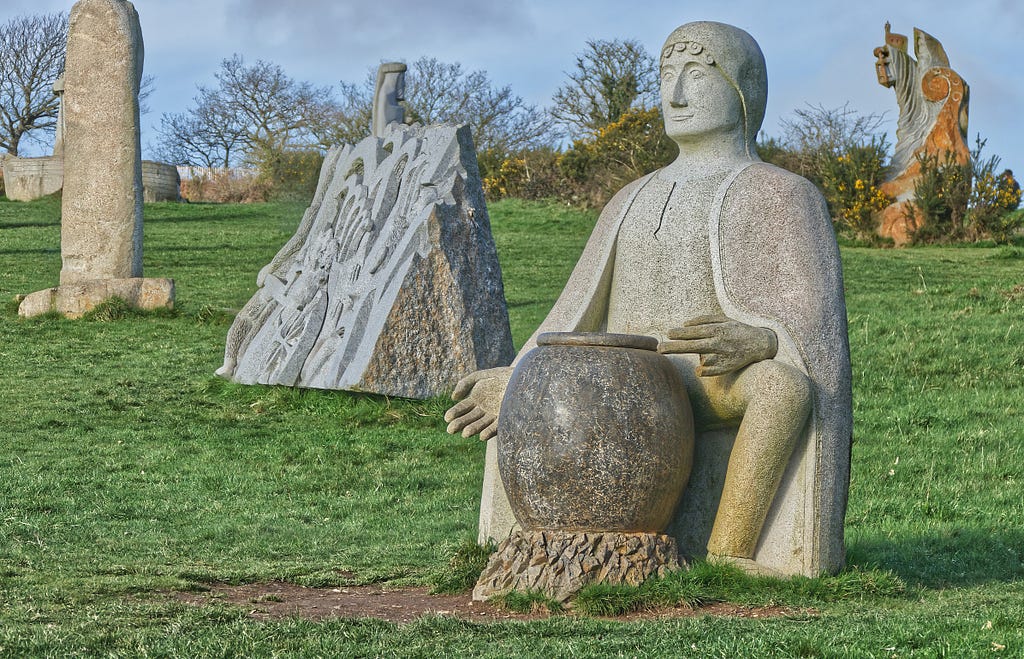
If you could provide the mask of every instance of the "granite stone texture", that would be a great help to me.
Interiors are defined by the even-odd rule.
[[[357,144],[333,148],[327,155],[314,199],[294,236],[258,275],[258,291],[237,316],[228,334],[224,362],[218,374],[238,382],[363,391],[412,398],[428,398],[450,390],[460,378],[473,370],[508,364],[514,356],[501,276],[468,126],[405,127],[392,122],[382,138],[371,136]]]
[[[62,191],[64,179],[64,157],[56,153],[52,156],[29,158],[8,157],[2,164],[7,198],[16,201],[30,201]],[[142,160],[143,194],[143,202],[180,202],[180,177],[175,166],[157,162]]]
[[[33,293],[25,297],[19,307],[19,316],[30,317],[52,312],[57,312],[71,319],[79,318],[99,305],[114,298],[124,300],[132,307],[148,310],[160,308],[173,308],[175,289],[173,279],[149,278],[131,278],[127,279],[108,279],[81,281]]]
[[[177,169],[174,165],[152,161],[142,160],[143,201],[148,203],[155,202],[181,202],[180,187],[180,176]]]
[[[749,33],[720,23],[699,22],[683,25],[669,36],[661,53],[661,95],[667,135],[680,147],[671,165],[627,185],[605,207],[564,290],[533,337],[521,348],[516,365],[537,345],[538,336],[548,332],[607,332],[653,336],[682,379],[692,408],[697,436],[692,471],[668,528],[684,558],[708,556],[755,572],[813,576],[839,570],[844,563],[843,523],[847,499],[852,421],[851,378],[841,262],[826,204],[817,189],[805,179],[758,160],[755,143],[767,100],[767,69],[760,49]],[[511,374],[496,371],[467,377],[455,390],[456,403],[446,415],[450,431],[491,437],[493,429],[476,421],[497,414],[494,426],[501,428],[498,400]],[[518,528],[499,471],[500,436],[487,447],[479,538],[501,540]]]
[[[142,277],[142,190],[138,95],[143,65],[143,43],[138,14],[132,4],[123,0],[80,0],[71,10],[64,82],[63,112],[64,128],[64,185],[62,201],[61,249],[63,262],[60,283],[65,284],[86,280]]]
[[[142,174],[138,96],[143,64],[143,44],[138,14],[131,3],[124,0],[81,0],[72,7],[69,22],[65,70],[61,83],[55,89],[63,88],[58,146],[51,160],[59,162],[63,159],[60,286],[28,295],[18,309],[23,317],[54,311],[77,318],[109,297],[118,297],[142,308],[173,307],[174,284],[170,279],[142,280]]]
[[[46,157],[29,158],[9,157],[3,161],[2,167],[5,191],[5,196],[14,201],[31,201],[60,191],[63,184],[63,158],[47,155]]]
[[[393,123],[403,123],[405,118],[405,109],[400,102],[404,100],[407,65],[399,62],[381,63],[378,70],[371,114],[371,135],[378,137],[384,136],[389,125]]]
[[[553,333],[539,336],[537,348],[520,360],[508,385],[500,414],[497,440],[499,471],[516,518],[526,530],[663,532],[689,476],[693,451],[693,420],[684,384],[668,358],[657,353],[658,341],[654,337],[611,334]]]

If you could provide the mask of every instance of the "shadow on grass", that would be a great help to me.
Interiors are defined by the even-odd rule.
[[[44,255],[57,254],[61,253],[59,247],[55,248],[46,248],[24,249],[14,249],[0,250],[0,255],[38,255],[42,254]]]
[[[172,214],[153,213],[145,215],[145,221],[163,224],[202,223],[226,221],[253,220],[253,213],[235,212],[218,212],[207,214],[196,213],[195,204],[189,204],[186,210],[194,211],[189,213],[184,212]],[[211,204],[210,208],[218,208],[216,204]]]
[[[848,542],[848,560],[850,564],[871,565],[894,572],[908,583],[933,588],[982,585],[988,583],[1008,582],[1024,579],[1024,530],[1004,530],[994,531],[964,528],[929,534],[892,538],[867,538]]]
[[[61,226],[60,218],[57,218],[51,221],[35,221],[13,222],[0,222],[0,229],[34,228],[35,227],[48,227]]]

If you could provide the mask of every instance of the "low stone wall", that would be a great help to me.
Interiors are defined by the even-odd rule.
[[[63,188],[64,163],[61,157],[20,158],[10,156],[1,160],[5,193],[9,199],[17,201],[31,201],[59,191]],[[176,166],[150,161],[142,161],[143,197],[144,202],[171,201],[180,202],[180,179]]]
[[[63,184],[63,159],[52,157],[27,158],[7,157],[3,162],[3,171],[5,194],[9,199],[19,201],[30,201],[59,191]]]
[[[151,202],[170,201],[181,202],[180,187],[180,178],[176,167],[165,163],[142,160],[143,198],[144,202]]]

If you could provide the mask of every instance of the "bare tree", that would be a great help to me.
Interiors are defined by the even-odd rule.
[[[499,87],[493,84],[484,70],[465,72],[460,63],[443,63],[434,58],[422,57],[410,66],[406,103],[411,119],[426,124],[448,122],[470,124],[478,151],[512,152],[548,144],[551,140],[546,113],[514,94],[510,86]]]
[[[411,64],[406,75],[406,97],[407,121],[426,124],[443,123],[466,123],[470,124],[477,150],[504,154],[551,144],[554,140],[550,130],[549,116],[544,110],[526,103],[507,86],[499,87],[492,82],[486,72],[481,70],[466,72],[460,63],[445,63],[434,58],[422,57]],[[361,85],[341,82],[342,100],[338,107],[339,116],[335,119],[339,141],[354,142],[369,135],[372,99],[377,70],[371,69]]]
[[[216,95],[205,89],[195,98],[195,107],[186,112],[162,114],[158,137],[157,157],[165,162],[213,167],[228,167],[237,161],[246,139],[247,130],[240,120],[229,111]]]
[[[340,100],[327,104],[318,112],[311,115],[308,128],[321,150],[325,151],[332,146],[340,144],[353,144],[369,135],[372,117],[372,97],[376,71],[372,71],[374,79],[370,81],[368,91],[366,85],[344,82],[340,82]]]
[[[658,64],[638,41],[630,39],[616,40],[588,40],[584,51],[576,57],[575,71],[567,73],[568,79],[554,94],[551,115],[575,138],[585,137],[614,122],[630,109],[647,109],[659,106],[659,85]]]
[[[67,16],[61,13],[19,16],[0,26],[0,148],[16,156],[24,138],[34,138],[33,131],[52,133],[56,126],[59,100],[53,89],[53,85],[63,71],[68,27]]]
[[[215,74],[220,86],[215,90],[201,90],[214,94],[224,106],[225,113],[236,117],[247,129],[245,137],[246,149],[250,152],[258,150],[279,151],[290,144],[306,141],[309,136],[310,117],[332,101],[332,91],[325,87],[315,87],[307,82],[298,82],[287,76],[279,65],[260,60],[250,66],[246,66],[242,57],[237,55],[222,62],[220,73]]]
[[[289,148],[319,147],[316,130],[323,129],[324,117],[335,111],[336,104],[330,88],[314,86],[307,82],[298,82],[286,75],[281,66],[261,60],[247,66],[240,55],[222,61],[220,69],[215,76],[218,83],[215,87],[199,87],[199,94],[194,98],[195,106],[182,113],[162,115],[157,150],[162,158],[181,163],[226,166],[245,160],[257,162],[267,155]]]
[[[862,114],[847,104],[836,108],[827,108],[821,105],[808,104],[806,108],[799,108],[793,111],[793,117],[782,119],[783,138],[780,143],[789,153],[787,167],[806,177],[819,182],[821,176],[822,160],[842,156],[855,147],[872,147],[884,153],[888,147],[882,127],[885,118],[883,114],[870,113]]]

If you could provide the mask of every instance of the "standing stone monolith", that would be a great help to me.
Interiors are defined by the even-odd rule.
[[[55,131],[53,153],[53,157],[62,159],[64,154],[64,104],[63,97],[65,89],[64,80],[64,75],[62,74],[53,85],[53,90],[59,99],[58,104],[58,113]]]
[[[62,204],[60,287],[34,293],[24,300],[18,312],[24,317],[55,310],[73,318],[114,296],[143,308],[173,306],[174,285],[171,279],[142,280],[142,179],[138,97],[143,67],[143,43],[138,14],[133,5],[125,0],[82,0],[74,5],[70,13],[62,114],[63,120],[64,177]]]
[[[921,156],[937,157],[941,164],[949,155],[956,163],[965,164],[970,160],[970,150],[967,142],[969,99],[969,86],[951,67],[947,54],[939,41],[922,30],[914,28],[914,58],[908,51],[908,37],[891,32],[890,23],[885,24],[885,45],[874,49],[876,73],[880,85],[894,89],[899,108],[897,139],[887,178],[881,186],[882,192],[894,198],[894,202],[877,213],[879,235],[893,239],[898,246],[909,242],[914,231],[922,226],[923,219],[911,205],[916,185],[921,176]]]
[[[514,355],[497,253],[492,236],[469,126],[406,126],[393,122],[382,128],[383,134],[328,151],[314,198],[296,233],[257,277],[258,290],[237,316],[227,336],[224,364],[216,373],[237,382],[352,390],[413,398],[428,398],[449,390],[469,371],[507,365]]]

